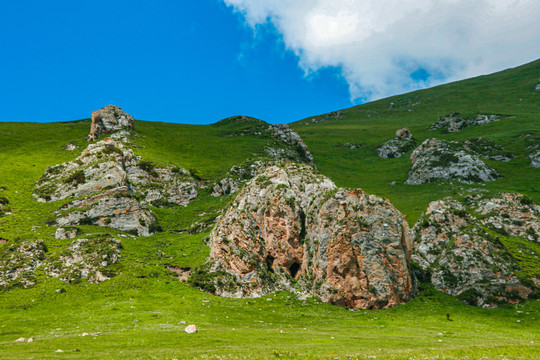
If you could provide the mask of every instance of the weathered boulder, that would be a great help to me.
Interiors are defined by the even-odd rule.
[[[110,278],[102,273],[103,269],[108,266],[118,262],[120,259],[120,250],[122,246],[120,241],[109,237],[102,237],[91,239],[80,239],[73,241],[67,249],[60,255],[58,260],[51,264],[47,265],[45,270],[50,276],[58,278],[66,283],[70,283],[82,279],[88,279],[89,282],[94,283],[104,281]]]
[[[42,178],[37,181],[34,196],[40,202],[54,201],[69,198],[77,198],[60,209],[56,222],[59,226],[89,224],[95,224],[127,231],[133,231],[142,236],[148,236],[158,229],[157,220],[147,207],[147,202],[157,206],[166,206],[170,204],[185,205],[197,197],[196,183],[186,170],[178,168],[157,168],[152,163],[143,160],[121,142],[107,138],[102,141],[88,145],[78,158],[73,161],[50,167],[46,171]]]
[[[241,190],[231,208],[226,211],[210,236],[211,261],[205,270],[195,271],[191,280],[197,285],[222,296],[245,297],[256,297],[281,289],[294,291],[319,297],[325,302],[356,308],[380,308],[393,306],[409,301],[414,291],[415,283],[409,267],[412,237],[403,216],[387,200],[356,190],[337,189],[333,182],[305,166],[293,164],[267,167]]]
[[[92,120],[90,133],[88,137],[88,141],[93,141],[97,140],[99,135],[112,133],[113,132],[124,129],[134,130],[134,120],[132,116],[122,111],[120,107],[113,105],[108,105],[100,109],[92,112]]]
[[[494,181],[501,176],[492,168],[479,159],[478,155],[467,152],[459,143],[455,142],[441,140],[433,138],[425,140],[418,148],[414,150],[410,157],[412,164],[406,183],[414,185],[442,180],[454,180],[466,183],[471,183],[487,181]]]
[[[487,227],[503,235],[509,235],[522,237],[532,241],[536,241],[540,242],[540,206],[533,203],[531,199],[521,194],[513,193],[503,193],[495,197],[489,198],[483,198],[479,196],[470,196],[466,198],[480,218],[481,223]]]
[[[426,212],[415,225],[413,229],[416,235],[414,245],[413,259],[423,270],[425,275],[435,288],[448,294],[455,296],[472,305],[492,307],[505,302],[514,303],[525,299],[533,292],[528,281],[526,286],[522,280],[516,276],[516,272],[521,270],[517,263],[498,238],[485,231],[477,219],[467,212],[462,204],[451,198],[441,200],[430,203]]]
[[[0,252],[0,287],[22,286],[26,288],[34,285],[36,281],[34,271],[43,263],[47,249],[42,240],[35,241],[24,241],[21,243],[11,245],[9,251]]]
[[[537,92],[540,92],[540,81],[536,86],[534,90]]]
[[[400,157],[410,150],[414,148],[417,142],[408,128],[404,128],[396,131],[396,136],[393,138],[385,142],[379,147],[377,149],[378,156],[385,159],[392,158],[396,158]]]
[[[467,118],[461,117],[459,113],[452,113],[452,114],[440,117],[438,120],[429,127],[429,130],[445,129],[449,132],[457,132],[471,126],[478,126],[505,119],[509,118],[513,118],[513,116],[502,115],[494,114],[479,114],[475,117]]]

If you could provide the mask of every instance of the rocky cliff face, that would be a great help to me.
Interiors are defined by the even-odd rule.
[[[384,158],[396,158],[400,157],[410,150],[413,149],[416,144],[416,141],[407,127],[396,131],[396,136],[382,144],[377,150],[379,157]]]
[[[465,183],[470,183],[488,181],[493,181],[500,177],[496,170],[484,163],[477,154],[466,150],[461,143],[441,140],[433,138],[425,140],[411,155],[412,166],[406,184],[416,185],[441,180],[456,180]]]
[[[88,141],[96,141],[100,135],[112,133],[119,130],[126,129],[134,130],[134,120],[132,116],[122,111],[120,107],[113,105],[108,105],[100,109],[92,112],[92,116],[91,131],[88,137]]]
[[[408,301],[414,292],[414,281],[409,268],[409,261],[412,237],[403,216],[386,200],[367,194],[360,190],[339,189],[327,178],[314,172],[310,167],[289,164],[281,166],[270,166],[256,176],[238,195],[233,205],[222,217],[210,237],[211,255],[212,262],[209,266],[209,274],[203,274],[212,285],[205,287],[225,296],[244,297],[260,296],[279,289],[286,289],[316,296],[327,302],[355,308],[380,308],[393,306]]]
[[[54,201],[69,198],[76,198],[57,211],[56,224],[60,226],[88,224],[95,224],[133,232],[141,236],[148,236],[158,229],[157,220],[145,204],[151,203],[156,206],[163,206],[167,204],[186,205],[197,196],[196,183],[185,170],[177,168],[157,168],[151,163],[143,160],[121,142],[106,138],[106,139],[90,145],[73,161],[50,167],[36,184],[34,195],[39,202]]]
[[[451,198],[431,202],[426,212],[414,227],[416,236],[414,246],[413,259],[424,271],[428,279],[439,290],[458,297],[471,305],[490,307],[506,302],[515,303],[527,298],[534,292],[536,279],[524,280],[516,275],[521,270],[517,262],[498,238],[486,231],[479,220],[468,212],[463,204]],[[490,203],[499,203],[499,199],[492,199]]]

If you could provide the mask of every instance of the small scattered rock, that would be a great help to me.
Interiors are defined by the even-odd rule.
[[[64,351],[60,349],[59,349],[54,352],[56,353],[63,353]]]
[[[184,330],[186,333],[191,334],[197,333],[197,329],[196,325],[191,324],[193,325],[188,325]]]
[[[22,337],[17,339],[16,338],[15,342],[26,342],[26,338]]]
[[[82,337],[89,336],[89,333],[85,332],[84,331],[81,335]]]

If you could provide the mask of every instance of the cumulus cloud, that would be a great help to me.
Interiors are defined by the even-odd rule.
[[[352,100],[371,100],[442,83],[488,73],[519,65],[540,57],[540,0],[222,0],[236,11],[241,13],[247,24],[255,29],[261,26],[273,26],[282,35],[285,46],[298,56],[300,66],[308,73],[330,66],[340,68],[349,85]]]

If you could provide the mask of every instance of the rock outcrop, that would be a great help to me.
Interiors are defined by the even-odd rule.
[[[471,118],[467,118],[461,117],[459,113],[452,113],[452,114],[440,117],[438,120],[429,127],[429,130],[446,129],[449,133],[453,132],[457,132],[471,126],[478,126],[483,125],[500,120],[509,118],[513,118],[513,116],[502,115],[494,114],[479,114],[475,117]]]
[[[400,157],[410,150],[414,148],[416,144],[416,140],[408,128],[404,128],[396,131],[396,136],[393,138],[385,142],[379,147],[377,149],[378,156],[385,159],[392,158],[396,158]]]
[[[42,240],[36,241],[25,241],[21,243],[12,245],[8,251],[0,252],[0,287],[4,287],[21,286],[25,288],[35,285],[35,271],[43,262],[45,258],[46,247]]]
[[[55,201],[68,198],[76,198],[58,211],[56,222],[57,226],[97,224],[121,230],[134,232],[141,236],[151,235],[159,228],[156,218],[147,207],[147,202],[156,206],[165,206],[169,204],[186,205],[197,196],[196,183],[186,170],[178,168],[157,168],[151,163],[143,160],[121,142],[107,138],[102,141],[90,144],[76,160],[48,168],[42,178],[38,180],[34,194],[37,200],[42,202]]]
[[[99,135],[107,134],[124,129],[134,130],[134,120],[132,116],[122,111],[120,107],[113,105],[108,105],[100,109],[92,112],[92,120],[90,133],[88,137],[88,141],[94,141],[98,139]]]
[[[481,223],[485,226],[503,235],[519,236],[532,241],[540,242],[540,206],[533,203],[531,199],[521,194],[513,193],[503,193],[498,196],[491,198],[483,198],[480,196],[470,196],[466,198],[480,218]]]
[[[430,203],[427,210],[414,227],[415,236],[413,259],[423,270],[425,275],[435,288],[448,294],[455,296],[472,305],[492,307],[505,302],[515,303],[525,299],[533,292],[529,283],[525,284],[516,274],[520,269],[517,263],[498,238],[485,231],[477,219],[467,212],[465,207],[457,201],[451,198],[441,200]]]
[[[456,142],[446,141],[433,138],[425,140],[418,148],[414,150],[410,157],[412,164],[406,184],[416,185],[441,180],[455,180],[465,183],[469,183],[493,181],[500,177],[496,170],[484,163],[476,154],[467,152],[460,143]]]
[[[536,85],[534,90],[537,92],[540,92],[540,80],[539,83]]]
[[[117,263],[120,259],[120,250],[122,246],[120,241],[109,237],[103,237],[92,239],[80,239],[73,241],[65,251],[60,255],[58,260],[46,266],[46,271],[50,276],[58,278],[67,283],[71,283],[83,279],[87,279],[91,283],[102,282],[110,278],[102,273],[103,269],[108,266]]]
[[[287,144],[293,147],[300,159],[292,159],[294,160],[305,163],[315,168],[316,168],[313,157],[310,152],[307,146],[296,131],[290,129],[289,125],[285,124],[279,125],[270,125],[269,128],[272,137],[278,139]]]
[[[205,269],[196,271],[192,275],[192,282],[202,288],[223,296],[244,297],[256,297],[281,289],[285,289],[319,297],[324,302],[357,308],[385,308],[409,301],[416,287],[409,266],[412,237],[404,217],[387,200],[356,190],[339,189],[327,178],[314,172],[310,167],[293,164],[287,164],[280,166],[270,166],[263,170],[240,191],[231,207],[222,216],[210,237],[211,261]]]

